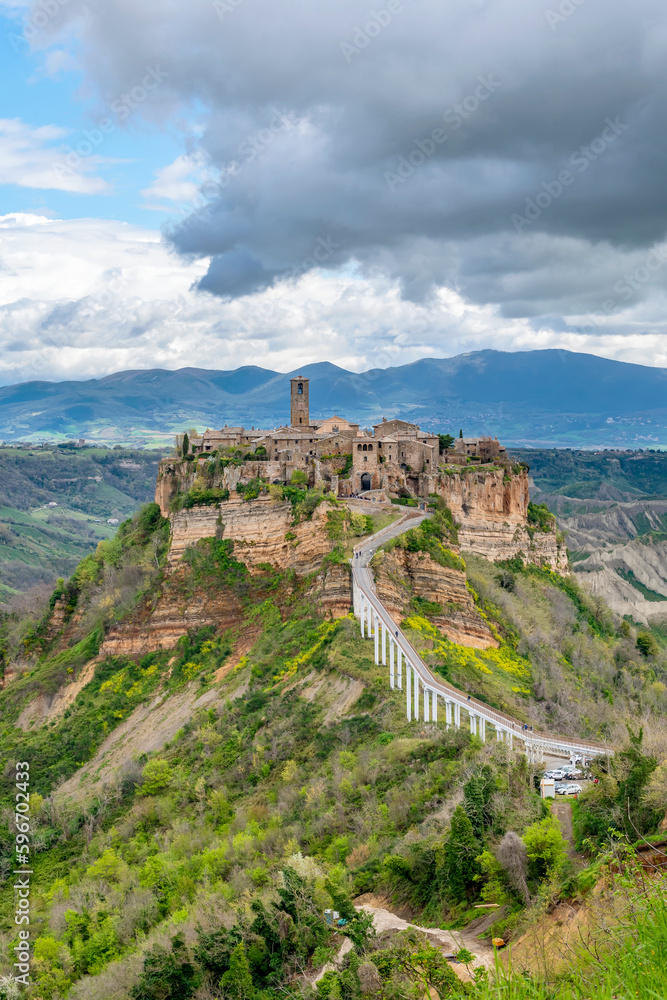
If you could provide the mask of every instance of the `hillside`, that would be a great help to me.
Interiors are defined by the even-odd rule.
[[[319,400],[315,417],[327,417],[336,412],[362,424],[372,424],[388,414],[417,422],[426,428],[456,433],[461,426],[470,435],[491,433],[512,444],[537,443],[546,446],[641,447],[667,444],[666,371],[558,350],[508,353],[486,350],[446,359],[425,359],[400,367],[353,373],[328,363],[306,364],[297,373],[310,377],[312,398]],[[0,388],[0,434],[7,440],[39,440],[83,437],[98,441],[132,443],[142,446],[161,445],[185,426],[210,427],[239,424],[271,427],[282,423],[289,375],[250,366],[233,371],[209,371],[198,368],[119,372],[101,379],[63,383],[33,382]]]
[[[175,1000],[398,997],[494,997],[492,935],[515,941],[517,956],[534,979],[517,978],[506,996],[572,999],[640,988],[660,994],[665,974],[636,955],[637,935],[659,952],[666,946],[659,900],[634,889],[632,857],[606,838],[613,828],[624,843],[658,832],[667,807],[662,717],[667,707],[667,655],[563,577],[517,559],[499,566],[458,550],[455,526],[444,507],[379,549],[376,584],[434,672],[484,703],[535,726],[607,743],[618,752],[598,768],[602,782],[576,805],[575,843],[535,793],[534,776],[543,770],[506,742],[482,741],[466,726],[406,721],[404,692],[393,689],[352,615],[348,558],[352,546],[398,516],[398,511],[369,514],[314,491],[287,489],[271,499],[250,496],[230,538],[231,511],[221,502],[212,534],[172,548],[172,524],[150,503],[86,558],[40,614],[9,616],[2,624],[4,675],[0,699],[0,747],[4,760],[25,762],[17,780],[30,785],[31,995],[49,1000]],[[532,958],[528,928],[542,926],[560,899],[581,916],[588,956],[571,954],[570,969]],[[4,971],[16,939],[9,863],[1,870],[0,925]],[[16,849],[25,811],[4,810],[0,830],[4,857],[16,863]],[[604,928],[593,921],[596,904],[615,916],[619,939],[607,963],[590,958],[604,947]],[[373,930],[372,915],[384,907],[413,919],[423,930]],[[12,766],[0,778],[3,805],[18,801]],[[628,869],[623,899],[608,878],[620,861]],[[625,721],[642,717],[645,733],[628,736]],[[552,958],[563,956],[556,922]],[[467,927],[438,937],[429,927]],[[479,903],[495,905],[494,915],[480,918]]]
[[[0,601],[40,584],[52,587],[56,578],[71,574],[78,562],[102,540],[113,535],[117,527],[108,520],[119,523],[152,497],[157,466],[162,453],[104,448],[49,448],[19,449],[0,447]]]
[[[574,572],[617,613],[640,623],[653,625],[661,635],[667,620],[667,454],[656,452],[588,452],[524,449],[516,451],[514,456],[530,465],[533,484],[531,495],[536,502],[543,503],[557,516],[560,528],[565,532]]]

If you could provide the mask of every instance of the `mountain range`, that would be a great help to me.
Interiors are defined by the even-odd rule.
[[[667,369],[636,365],[563,350],[508,352],[485,350],[443,359],[424,359],[402,366],[354,373],[327,362],[309,364],[285,374],[250,365],[228,372],[185,367],[174,371],[158,369],[120,372],[99,379],[59,382],[29,382],[0,388],[0,437],[8,441],[84,438],[97,441],[160,444],[182,428],[239,424],[272,427],[288,420],[289,378],[298,373],[310,378],[311,418],[337,413],[366,425],[392,415],[415,421],[430,429],[470,435],[492,434],[511,445],[642,448],[667,446]]]

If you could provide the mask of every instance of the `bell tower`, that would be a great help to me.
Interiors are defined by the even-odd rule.
[[[309,427],[309,379],[300,376],[291,379],[291,390],[290,407],[291,427]]]

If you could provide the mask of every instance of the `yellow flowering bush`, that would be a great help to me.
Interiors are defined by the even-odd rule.
[[[322,646],[328,637],[338,628],[339,622],[335,621],[332,622],[324,622],[316,629],[317,639],[311,647],[302,653],[287,662],[283,670],[275,675],[273,679],[277,682],[288,679],[294,675],[300,667],[309,662],[316,653]]]
[[[491,674],[498,673],[517,678],[531,679],[530,663],[507,644],[501,643],[500,648],[478,649],[459,645],[445,638],[430,621],[417,615],[411,615],[404,620],[403,626],[419,634],[421,638],[432,643],[430,648],[420,651],[421,655],[434,654],[443,658],[451,665],[465,671],[476,670],[483,674]],[[526,688],[513,689],[522,693],[529,693]]]

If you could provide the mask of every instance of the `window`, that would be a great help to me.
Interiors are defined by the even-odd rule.
[[[302,396],[303,392],[303,383],[299,382],[298,385],[297,390],[297,394]]]
[[[367,451],[367,446],[365,443],[363,446],[363,451]]]
[[[368,446],[368,450],[371,451],[373,450],[373,448],[372,444],[369,444]]]
[[[360,444],[358,444],[357,449],[358,451],[362,451],[362,445]]]

